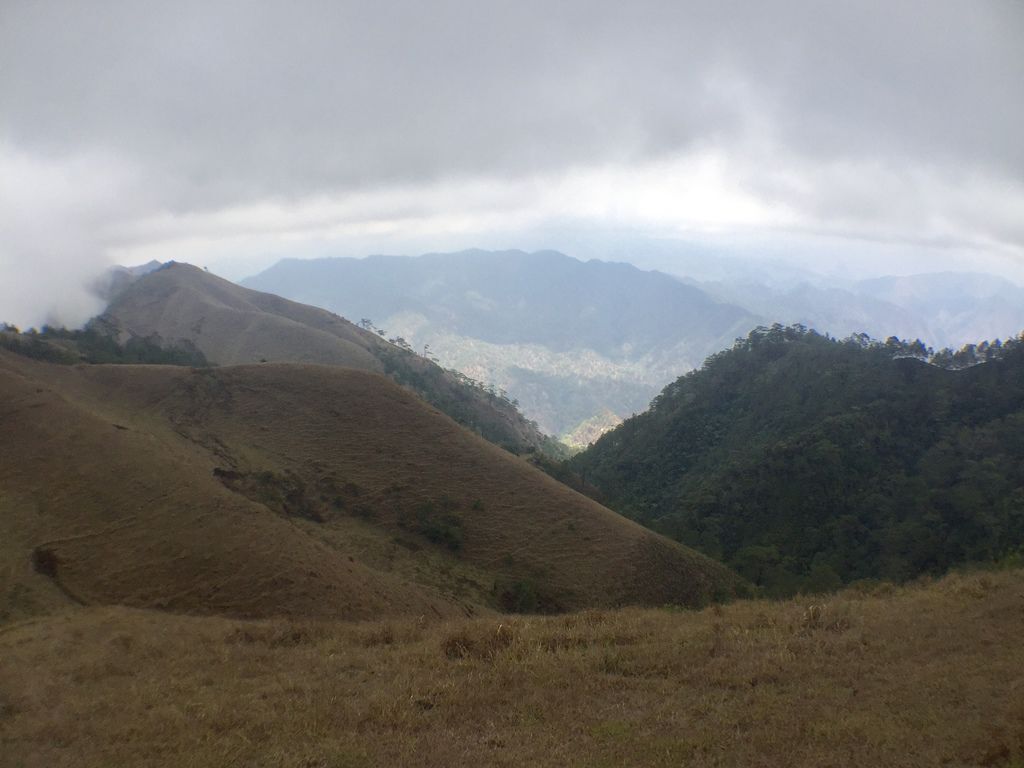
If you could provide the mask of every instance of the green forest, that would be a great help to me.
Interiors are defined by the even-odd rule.
[[[562,467],[588,492],[621,513],[723,561],[771,595],[824,591],[863,579],[907,580],[921,574],[939,573],[959,564],[1019,557],[1024,534],[1024,339],[971,345],[959,351],[931,352],[918,342],[876,342],[863,335],[839,341],[804,328],[775,326],[757,330],[665,388],[645,413],[632,417]]]

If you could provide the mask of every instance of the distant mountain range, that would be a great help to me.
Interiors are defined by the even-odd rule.
[[[662,386],[759,325],[799,323],[839,338],[862,332],[881,339],[893,335],[939,347],[1014,335],[1024,327],[1024,289],[990,275],[943,273],[839,283],[804,272],[766,283],[761,273],[709,282],[687,280],[621,263],[576,260],[558,252],[470,251],[414,257],[381,256],[282,261],[242,284],[325,308],[352,318],[365,318],[451,367],[506,390],[544,430],[580,447],[631,414],[643,410]]]
[[[0,327],[0,721],[13,764],[197,764],[393,765],[783,763],[889,764],[1016,765],[1022,754],[1020,694],[1024,521],[1024,338],[931,357],[922,343],[829,338],[803,327],[762,326],[662,390],[648,411],[625,422],[567,463],[538,452],[520,458],[484,439],[526,451],[542,438],[503,397],[415,354],[392,328],[383,339],[367,316],[356,325],[325,310],[236,286],[193,267],[173,263],[117,272],[107,311],[83,329]],[[563,283],[470,295],[456,280],[448,306],[476,305],[477,314],[446,318],[434,302],[420,314],[480,349],[516,352],[519,329],[548,364],[584,359],[622,367],[670,357],[688,326],[703,335],[755,316],[662,275],[576,262]],[[646,287],[645,301],[610,319],[593,314],[616,303],[610,286],[577,295],[579,269]],[[597,411],[577,432],[589,440],[618,417]],[[901,587],[897,582],[970,563],[972,570]],[[905,287],[888,283],[871,289],[910,304]],[[597,392],[583,368],[580,389]]]
[[[947,272],[895,277],[882,277],[852,282],[802,281],[787,287],[770,287],[761,282],[739,280],[691,283],[721,300],[742,306],[768,321],[789,324],[799,323],[841,338],[856,333],[866,333],[880,340],[894,335],[902,339],[919,339],[933,348],[953,347],[988,339],[1014,337],[1024,326],[1024,289],[1002,278],[985,274]]]
[[[592,435],[595,417],[607,426],[644,407],[665,382],[727,345],[758,323],[760,319],[745,309],[716,299],[703,290],[658,272],[643,271],[627,264],[576,260],[556,252],[468,252],[428,255],[415,258],[380,256],[358,259],[285,260],[242,284],[326,308],[352,318],[369,318],[392,338],[397,336],[475,378],[495,383],[518,399],[524,412],[550,434],[569,435],[578,429]]]

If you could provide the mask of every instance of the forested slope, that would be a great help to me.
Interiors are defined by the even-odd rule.
[[[870,343],[863,337],[838,342],[804,328],[760,329],[664,389],[647,412],[630,419],[571,461],[570,468],[611,507],[726,562],[771,593],[824,589],[862,578],[904,579],[926,572],[940,572],[959,563],[997,559],[1024,545],[1024,345],[1018,340],[971,351],[974,365],[955,371],[906,355],[921,349],[895,342]]]

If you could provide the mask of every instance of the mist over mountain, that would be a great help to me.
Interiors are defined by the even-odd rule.
[[[897,276],[885,276],[854,281],[811,275],[795,282],[772,283],[763,279],[737,278],[708,281],[686,280],[721,300],[739,305],[771,322],[805,325],[841,338],[856,333],[865,333],[877,338],[895,336],[905,339],[919,339],[933,348],[956,347],[986,339],[1013,338],[1024,326],[1024,288],[996,275],[970,272],[944,272]]]
[[[746,0],[306,2],[0,0],[0,768],[281,768],[519,766],[1024,768],[1024,0]]]
[[[741,259],[702,265],[699,251],[682,260],[678,251],[665,245],[677,268],[705,276],[703,281],[639,269],[631,264],[593,260],[584,262],[553,251],[471,251],[415,257],[389,256],[284,260],[242,284],[326,308],[352,318],[367,318],[391,337],[400,337],[450,366],[508,391],[543,430],[584,446],[600,431],[645,408],[661,386],[762,324],[801,324],[839,338],[862,333],[881,338],[919,339],[936,348],[1014,336],[1024,325],[1024,290],[1003,278],[977,273],[942,273],[849,280],[769,261],[748,264]],[[644,259],[656,258],[659,252],[647,245]]]
[[[369,318],[389,336],[398,336],[438,357],[445,364],[504,388],[519,401],[524,412],[549,433],[566,434],[598,414],[610,412],[621,418],[644,408],[665,381],[695,365],[757,324],[758,318],[741,308],[715,300],[707,292],[657,272],[642,271],[628,264],[577,260],[556,252],[470,251],[417,257],[374,256],[363,259],[286,260],[242,283],[246,286],[323,307],[352,318]]]
[[[807,282],[780,288],[749,280],[694,283],[723,301],[728,301],[743,307],[765,319],[766,324],[777,322],[785,325],[800,324],[840,338],[856,333],[867,333],[873,337],[886,338],[892,334],[903,338],[920,339],[934,345],[926,320],[918,313],[872,296],[855,293],[847,287]]]
[[[900,277],[890,276],[860,281],[853,287],[857,294],[889,303],[918,316],[926,325],[925,336],[919,337],[930,345],[955,347],[988,338],[1013,338],[1024,328],[1024,288],[1003,278],[988,274],[965,272],[944,272]],[[903,336],[911,336],[898,327],[892,333]]]

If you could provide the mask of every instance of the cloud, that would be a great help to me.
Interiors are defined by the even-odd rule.
[[[808,0],[778,2],[464,2],[69,2],[11,0],[0,7],[0,142],[41,173],[27,180],[43,229],[65,232],[64,254],[69,263],[94,250],[107,259],[180,245],[184,259],[200,241],[210,254],[230,241],[276,253],[286,237],[338,244],[356,232],[431,231],[446,226],[484,232],[498,218],[520,223],[590,213],[681,230],[755,226],[902,238],[929,235],[987,244],[1023,258],[1019,216],[1024,175],[1024,98],[1024,6],[1008,0],[822,3]],[[48,204],[54,174],[73,179],[77,193]],[[710,183],[708,195],[693,191],[700,180]]]
[[[132,201],[140,202],[131,192],[133,174],[116,159],[96,153],[68,156],[48,161],[0,143],[0,256],[0,320],[27,327],[45,324],[77,326],[102,309],[102,303],[89,286],[110,263],[103,236],[116,217],[115,211],[132,214]]]

